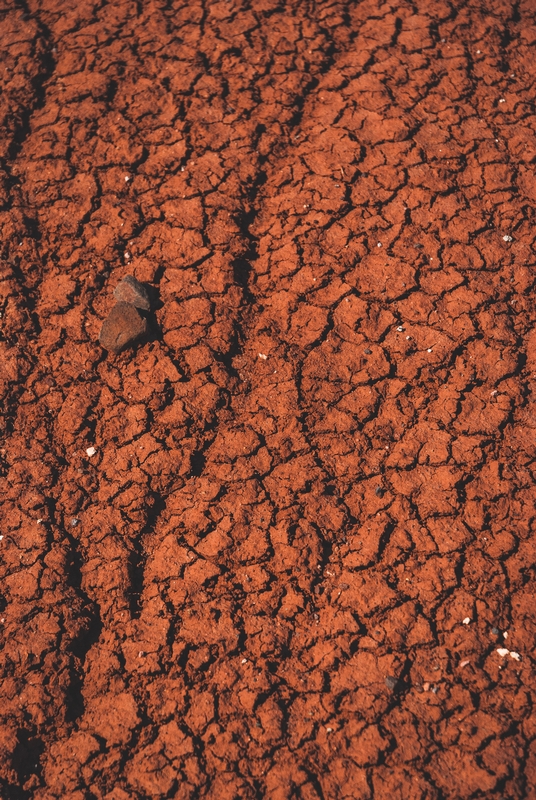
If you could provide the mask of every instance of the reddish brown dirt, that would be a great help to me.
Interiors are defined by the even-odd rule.
[[[4,800],[123,800],[151,798],[382,800],[536,797],[536,759],[531,654],[535,641],[531,570],[534,564],[536,419],[532,390],[536,379],[535,268],[536,35],[533,0],[348,2],[297,0],[137,2],[8,0],[0,24],[2,55],[0,215],[2,447],[0,795]],[[119,279],[128,273],[153,285],[160,298],[149,340],[117,357],[106,355],[96,341]],[[496,653],[500,646],[520,654],[520,660]]]

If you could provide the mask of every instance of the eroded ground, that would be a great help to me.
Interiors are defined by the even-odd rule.
[[[142,800],[146,798],[385,800],[534,797],[536,775],[531,653],[535,640],[533,588],[536,421],[532,391],[536,377],[534,217],[536,138],[534,5],[508,2],[275,2],[69,2],[8,0],[0,24],[2,63],[0,185],[2,466],[0,794],[8,800]],[[160,296],[148,342],[117,357],[107,356],[96,342],[116,284],[125,273],[154,285]]]

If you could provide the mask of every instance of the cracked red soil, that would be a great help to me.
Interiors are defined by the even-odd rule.
[[[150,798],[381,800],[535,797],[536,759],[531,656],[535,638],[533,594],[536,422],[532,390],[536,376],[534,211],[536,146],[534,5],[528,0],[519,3],[273,0],[216,2],[8,0],[1,17],[0,266],[2,441],[0,795],[8,800],[124,800]],[[148,341],[117,357],[105,355],[96,340],[118,281],[127,273],[154,286],[160,298]]]

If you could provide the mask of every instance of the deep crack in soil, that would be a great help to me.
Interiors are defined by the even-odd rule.
[[[3,800],[139,800],[158,798],[233,800],[447,800],[536,796],[536,719],[533,709],[534,596],[536,315],[534,206],[536,29],[533,2],[414,2],[279,0],[202,2],[8,0],[0,14],[0,387],[2,391],[0,589],[0,794]],[[128,273],[153,286],[154,316],[146,341],[114,358],[96,342],[116,285]]]

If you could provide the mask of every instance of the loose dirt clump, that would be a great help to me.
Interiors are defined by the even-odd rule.
[[[533,712],[535,472],[536,430],[533,392],[536,376],[534,165],[536,138],[533,4],[457,2],[225,2],[71,3],[31,0],[1,10],[0,175],[1,536],[0,541],[0,795],[8,800],[139,800],[169,798],[344,800],[531,798],[536,784],[535,718]],[[117,285],[154,287],[151,321],[137,346],[109,358],[98,340]],[[131,295],[117,297],[121,320],[147,324]]]

